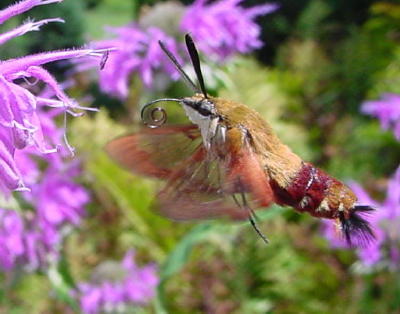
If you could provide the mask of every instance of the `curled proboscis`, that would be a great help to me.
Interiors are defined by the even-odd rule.
[[[153,128],[157,128],[163,125],[167,120],[167,115],[166,110],[160,107],[155,107],[157,108],[152,108],[150,111],[149,118],[150,116],[150,121],[143,121],[148,127]],[[160,117],[158,113],[162,113]]]
[[[180,99],[168,98],[163,98],[165,99],[160,99],[152,101],[146,104],[142,107],[141,114],[141,118],[144,124],[151,128],[157,128],[163,125],[167,120],[167,115],[166,110],[160,107],[156,107],[149,110],[149,106],[150,106],[158,102],[165,101],[169,101],[178,102],[182,101]]]

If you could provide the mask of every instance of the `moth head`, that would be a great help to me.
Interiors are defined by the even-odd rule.
[[[186,111],[192,111],[196,113],[202,117],[207,118],[205,117],[211,118],[216,115],[216,111],[214,103],[209,98],[205,98],[202,94],[196,94],[192,97],[183,98],[181,102],[183,106]]]

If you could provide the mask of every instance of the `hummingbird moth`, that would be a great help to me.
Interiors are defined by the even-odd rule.
[[[254,222],[254,210],[267,207],[274,203],[293,207],[297,212],[306,212],[315,217],[331,219],[336,222],[339,230],[349,244],[365,244],[373,239],[374,235],[368,222],[361,215],[373,210],[370,206],[358,204],[356,196],[349,187],[310,163],[304,161],[281,142],[267,122],[255,111],[243,104],[229,100],[210,96],[206,91],[197,50],[191,37],[186,34],[185,42],[200,88],[190,78],[174,56],[163,43],[159,42],[161,48],[180,73],[185,82],[195,91],[194,96],[179,99],[171,98],[156,99],[142,106],[142,120],[149,126],[136,133],[120,137],[107,144],[106,149],[111,157],[124,167],[137,174],[165,180],[167,185],[158,193],[159,210],[161,214],[175,220],[188,220],[213,218],[225,216],[234,219],[248,219],[262,238],[267,241]],[[168,101],[177,102],[182,106],[191,123],[186,125],[161,126],[166,120],[166,111],[159,107],[148,110],[155,103]]]

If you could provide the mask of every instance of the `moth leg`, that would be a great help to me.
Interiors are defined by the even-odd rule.
[[[241,202],[238,200],[235,194],[232,194],[232,197],[237,206],[247,211],[249,214],[248,218],[250,223],[255,231],[267,245],[270,242],[267,238],[261,231],[258,227],[256,221],[257,216],[255,214],[248,204],[246,197],[243,191],[241,193],[240,191],[241,198]]]

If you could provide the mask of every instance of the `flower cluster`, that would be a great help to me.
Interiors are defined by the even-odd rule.
[[[66,114],[81,115],[74,110],[89,109],[81,107],[65,94],[62,87],[42,65],[54,61],[89,56],[102,57],[105,51],[90,49],[78,49],[41,53],[8,60],[0,60],[0,189],[5,199],[11,200],[10,191],[25,191],[15,195],[23,206],[19,212],[14,211],[5,203],[0,210],[0,269],[7,271],[13,270],[18,266],[30,270],[44,268],[48,263],[57,259],[62,239],[70,227],[78,224],[84,213],[83,208],[90,198],[84,188],[72,182],[79,173],[79,161],[66,162],[66,156],[73,152],[66,139]],[[25,0],[14,4],[0,11],[0,24],[11,18],[36,6],[54,3],[63,0]],[[18,27],[0,35],[0,44],[31,31],[37,31],[42,26],[51,22],[63,22],[58,18],[40,20],[39,22],[29,21]],[[64,119],[64,128],[59,129],[54,121],[61,115]]]
[[[259,38],[261,31],[260,27],[254,22],[255,18],[275,11],[279,7],[275,4],[265,4],[246,9],[238,4],[244,0],[221,0],[213,2],[207,4],[208,0],[196,0],[186,11],[182,19],[181,28],[182,32],[189,32],[198,44],[199,48],[206,54],[219,60],[223,60],[235,53],[248,53],[255,49],[259,48],[263,45]]]
[[[130,251],[125,256],[121,263],[112,262],[104,263],[97,268],[97,276],[93,279],[98,283],[82,283],[78,285],[78,291],[74,292],[80,301],[80,305],[83,312],[87,314],[101,313],[105,312],[114,313],[130,307],[140,306],[149,302],[155,295],[155,289],[159,281],[157,275],[155,265],[148,265],[141,267],[137,266],[134,261],[134,254]],[[105,272],[109,278],[96,278],[99,277],[104,277]]]
[[[6,271],[10,271],[20,266],[29,271],[46,268],[49,263],[57,261],[61,242],[70,227],[78,224],[84,213],[83,208],[89,200],[89,196],[86,190],[72,181],[79,173],[79,161],[66,162],[65,157],[68,153],[67,149],[60,149],[58,153],[43,154],[34,146],[29,146],[24,149],[19,149],[14,152],[13,160],[18,166],[19,174],[24,178],[24,182],[30,190],[18,195],[24,206],[29,207],[17,212],[7,208],[0,209],[0,268]],[[39,102],[35,113],[40,120],[41,132],[43,137],[52,145],[63,142],[64,131],[59,129],[55,123],[54,119],[63,113],[63,109],[57,108],[46,110],[44,105]],[[41,93],[41,96],[46,96],[46,93]]]
[[[88,109],[81,107],[73,100],[68,97],[52,75],[41,66],[47,63],[59,60],[88,56],[103,57],[103,50],[85,49],[46,52],[7,60],[0,60],[0,118],[0,187],[4,193],[13,190],[25,191],[29,189],[26,185],[21,174],[21,170],[15,159],[16,151],[33,147],[41,154],[55,153],[63,142],[53,143],[50,147],[44,132],[43,117],[39,116],[38,111],[39,107],[57,108],[66,114],[78,115],[73,110]],[[28,10],[35,6],[49,4],[63,0],[24,0],[0,11],[0,24],[11,18]],[[37,31],[42,25],[52,22],[63,22],[58,18],[46,19],[37,22],[29,21],[18,27],[0,35],[0,44],[31,31]],[[52,97],[42,96],[37,96],[28,88],[40,81],[53,91]],[[26,81],[25,86],[21,84],[21,79]]]
[[[184,58],[179,55],[186,56],[182,44],[168,34],[191,33],[200,49],[206,54],[219,61],[223,60],[237,53],[247,53],[262,46],[262,42],[259,40],[260,28],[254,21],[256,17],[270,13],[276,9],[278,5],[270,4],[265,4],[246,9],[240,6],[240,0],[220,0],[207,5],[204,0],[198,0],[183,10],[181,23],[175,26],[180,29],[163,30],[157,27],[151,26],[147,27],[139,23],[132,23],[123,27],[110,29],[116,38],[94,43],[97,48],[117,47],[116,52],[109,58],[108,68],[100,73],[100,86],[103,92],[124,100],[128,96],[130,79],[133,74],[138,74],[141,80],[148,88],[157,85],[154,79],[156,74],[163,74],[175,80],[179,77],[177,72],[161,50],[158,44],[159,40],[163,41],[169,50],[177,57],[178,61]],[[88,65],[81,65],[81,69],[85,69]],[[179,40],[183,39],[183,34],[181,34]],[[174,15],[173,19],[181,18]],[[176,25],[167,25],[171,27]]]
[[[362,108],[362,112],[373,116],[377,117],[380,121],[382,128],[386,130],[392,128],[397,139],[400,140],[400,95],[396,94],[389,93],[383,94],[381,100],[371,101],[367,101],[363,103]]]
[[[32,192],[27,198],[30,206],[35,208],[31,211],[18,212],[10,209],[0,209],[0,269],[4,271],[10,271],[14,269],[18,266],[27,271],[32,271],[40,269],[45,269],[51,263],[57,261],[59,254],[61,242],[71,226],[76,225],[80,220],[83,214],[83,208],[89,200],[88,193],[80,186],[72,182],[70,178],[66,179],[61,173],[55,173],[49,169],[49,173],[44,176],[44,182],[36,185]]]
[[[180,76],[158,46],[158,40],[162,40],[173,53],[177,54],[177,44],[173,38],[167,35],[161,30],[154,27],[150,27],[145,31],[135,24],[130,25],[118,28],[109,28],[109,31],[116,35],[116,38],[109,40],[105,40],[95,43],[96,47],[103,48],[114,47],[117,51],[108,57],[107,66],[100,74],[100,87],[102,91],[118,98],[124,99],[128,96],[130,77],[133,73],[138,73],[139,77],[146,87],[150,87],[153,82],[154,71],[161,71],[176,79]]]

